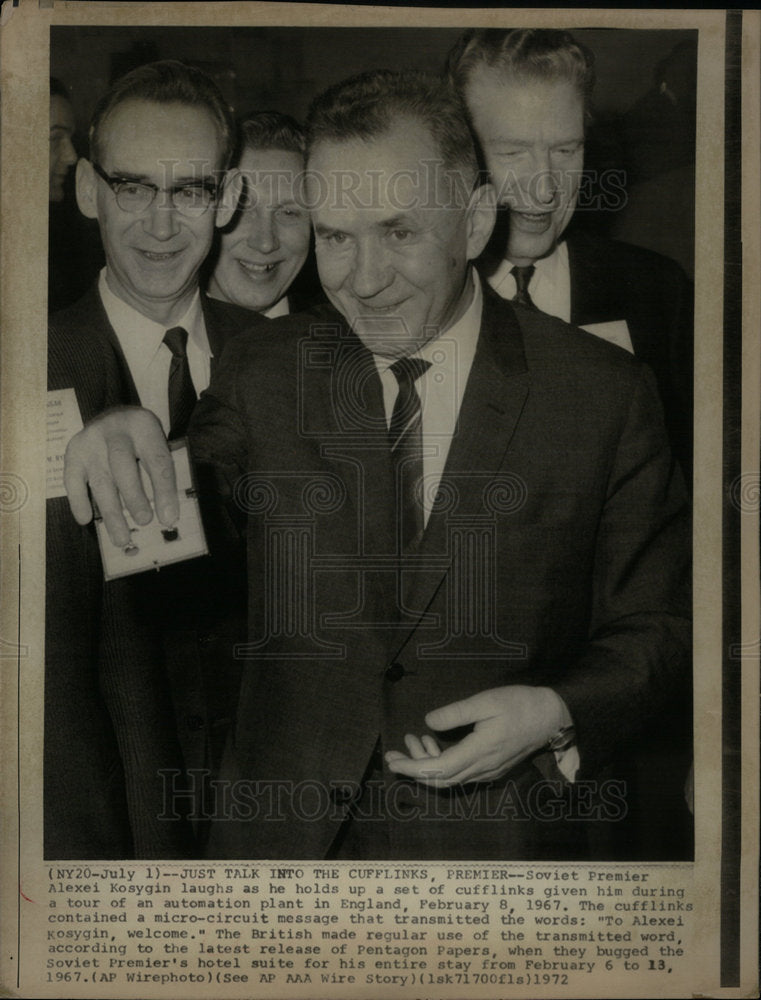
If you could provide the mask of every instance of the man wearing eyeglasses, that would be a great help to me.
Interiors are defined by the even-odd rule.
[[[208,385],[214,363],[229,336],[252,325],[252,312],[200,294],[198,272],[211,246],[214,229],[229,222],[236,204],[225,183],[234,141],[233,122],[220,91],[202,72],[168,60],[140,67],[119,80],[96,106],[90,130],[90,156],[77,164],[76,187],[80,210],[99,224],[107,264],[94,287],[77,303],[52,317],[49,334],[49,391],[73,389],[82,422],[115,405],[141,405],[156,413],[170,439],[183,436],[198,394]],[[211,583],[208,559],[105,584],[94,534],[71,521],[64,496],[48,500],[46,646],[45,856],[65,858],[178,857],[198,851],[182,818],[162,822],[163,771],[204,765],[210,739],[203,686],[204,665],[231,656],[232,641],[213,632],[228,591]]]

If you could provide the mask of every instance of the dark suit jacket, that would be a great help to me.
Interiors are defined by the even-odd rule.
[[[649,365],[654,373],[672,449],[682,466],[689,485],[692,465],[693,367],[693,287],[677,263],[652,251],[585,232],[573,225],[566,236],[571,280],[571,324],[579,326],[622,320],[627,322],[635,355]],[[482,269],[486,275],[500,262],[485,256]]]
[[[639,247],[579,232],[570,234],[567,239],[571,277],[571,323],[579,326],[619,319],[627,320],[635,355],[649,365],[655,374],[672,449],[680,461],[689,481],[692,462],[694,289],[679,265],[671,259]]]
[[[619,748],[684,680],[690,634],[685,586],[690,553],[685,491],[669,450],[651,373],[630,354],[539,312],[515,308],[487,290],[480,337],[437,501],[418,552],[404,559],[395,551],[392,476],[380,384],[372,358],[331,307],[273,322],[262,339],[232,342],[194,416],[190,442],[198,460],[214,467],[240,506],[248,511],[250,641],[234,735],[223,771],[228,799],[212,828],[210,857],[321,858],[328,852],[380,737],[383,750],[402,747],[405,733],[422,733],[427,710],[496,686],[522,682],[551,685],[565,700],[577,725],[584,779],[599,778]],[[561,823],[561,792],[542,783],[539,769],[529,760],[492,785],[438,793],[386,774],[387,806],[393,813],[389,858],[525,858],[575,855],[566,838],[575,822]]]
[[[104,583],[94,528],[76,526],[65,497],[47,501],[45,792],[45,856],[51,858],[182,857],[196,852],[187,820],[189,797],[164,809],[165,783],[186,790],[185,768],[205,766],[210,735],[206,725],[206,695],[203,688],[203,655],[213,659],[221,644],[229,661],[231,642],[214,635],[213,621],[221,606],[230,610],[228,589],[205,578],[212,560],[202,559],[154,573]],[[140,403],[122,352],[95,285],[80,301],[52,317],[49,333],[48,389],[74,388],[82,419],[86,422],[110,406]],[[215,364],[228,337],[252,323],[251,312],[203,298],[203,310]],[[157,819],[161,814],[177,816],[173,821]],[[178,772],[161,777],[161,769]],[[233,574],[221,576],[232,584]]]

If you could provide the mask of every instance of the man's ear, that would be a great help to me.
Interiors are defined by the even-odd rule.
[[[98,219],[97,200],[96,191],[98,178],[90,162],[84,158],[80,158],[77,163],[75,175],[76,198],[79,209],[85,217],[92,219]]]
[[[496,221],[496,192],[491,183],[484,183],[475,189],[471,195],[467,210],[468,260],[474,260],[480,256],[489,240]]]
[[[243,177],[239,169],[235,168],[227,171],[223,182],[216,212],[215,224],[218,228],[222,228],[228,224],[235,213],[241,196],[243,185]]]

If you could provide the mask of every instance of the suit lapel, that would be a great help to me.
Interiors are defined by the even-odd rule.
[[[571,286],[571,323],[578,326],[605,322],[622,317],[614,315],[616,311],[608,274],[599,255],[595,254],[583,234],[573,234],[567,240]]]
[[[450,508],[446,502],[439,511],[433,510],[415,558],[418,568],[409,592],[409,605],[418,615],[426,609],[449,569],[451,558],[448,534],[452,516],[484,513],[484,492],[502,467],[506,451],[520,418],[529,391],[529,381],[520,328],[511,307],[484,284],[484,305],[479,341],[460,410],[457,429],[450,446],[439,494],[441,498],[456,497],[455,506]],[[403,632],[403,643],[409,636]]]
[[[578,326],[624,321],[627,327],[634,355],[648,357],[649,344],[642,336],[642,327],[632,322],[630,294],[626,283],[636,281],[633,275],[622,269],[613,250],[616,245],[613,241],[599,241],[585,233],[577,233],[567,239],[571,282],[571,322]],[[647,290],[643,287],[641,295],[647,295]]]
[[[92,291],[94,301],[90,304],[96,317],[96,328],[102,329],[106,340],[115,358],[121,384],[119,391],[120,400],[129,405],[140,405],[139,396],[127,362],[117,336],[110,322],[96,285]]]
[[[268,325],[270,321],[259,313],[228,303],[216,300],[201,292],[200,299],[209,346],[212,354],[211,362],[212,372],[229,338],[245,329],[256,327],[261,324]]]
[[[354,630],[361,623],[372,629],[383,644],[392,640],[398,616],[393,477],[381,383],[373,357],[332,307],[322,307],[312,312],[309,343],[303,344],[299,368],[302,386],[300,423],[308,436],[319,443],[320,457],[318,467],[330,467],[346,486],[346,498],[341,518],[334,520],[332,530],[341,531],[344,537],[322,540],[328,551],[347,551],[348,565],[356,567],[362,595],[355,612],[343,621]],[[346,574],[347,582],[355,578],[353,571]]]
[[[394,529],[393,482],[381,383],[373,357],[332,307],[323,307],[314,312],[319,321],[311,324],[312,342],[303,349],[300,366],[303,389],[301,423],[321,444],[323,456],[343,474],[348,487],[348,500],[353,506],[358,525],[361,553],[368,555],[393,552]]]
[[[220,317],[213,300],[201,292],[201,303],[209,346],[211,351],[211,371],[213,371],[224,347],[227,332],[221,328]]]
[[[627,282],[635,282],[634,276],[621,268],[614,242],[601,240],[582,232],[571,234],[567,241],[571,284],[571,323],[580,326],[619,321],[626,321],[635,356],[647,352],[647,345],[642,343],[639,328],[629,320],[631,311]],[[647,295],[647,289],[642,288],[642,294]]]
[[[109,364],[106,360],[105,368],[106,374],[115,369],[118,384],[114,387],[117,401],[128,405],[140,405],[139,396],[127,362],[117,336],[110,322],[106,311],[101,299],[96,283],[83,301],[83,305],[87,311],[90,323],[94,320],[93,328],[103,333],[106,350],[111,355],[114,365]],[[114,401],[109,401],[104,405],[114,405]]]

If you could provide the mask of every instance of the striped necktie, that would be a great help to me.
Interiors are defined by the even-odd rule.
[[[397,380],[399,388],[392,414],[389,430],[389,439],[394,470],[397,520],[403,549],[414,547],[422,536],[424,525],[424,508],[422,499],[423,457],[422,418],[421,403],[415,384],[418,378],[425,373],[430,366],[430,362],[414,357],[404,357],[393,363],[390,368]]]

